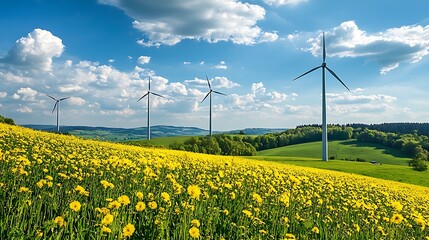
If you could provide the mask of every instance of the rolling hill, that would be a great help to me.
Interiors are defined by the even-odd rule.
[[[129,128],[117,128],[101,127],[79,126],[61,126],[60,129],[61,132],[89,139],[97,139],[111,141],[121,141],[142,139],[146,139],[147,127]],[[170,126],[159,125],[151,127],[151,136],[154,138],[180,136],[200,136],[207,135],[208,131],[200,128],[194,127]],[[286,129],[256,128],[246,128],[241,130],[221,131],[214,131],[215,134],[225,133],[228,134],[243,133],[247,135],[260,135],[268,133],[279,132],[286,130]],[[56,126],[52,125],[37,125],[31,124],[22,126],[37,130],[52,132],[56,131]]]

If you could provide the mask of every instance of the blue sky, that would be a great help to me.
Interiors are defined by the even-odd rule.
[[[151,97],[152,125],[194,126],[208,129],[208,102],[200,103],[208,91],[205,75],[211,80],[213,88],[229,96],[213,96],[213,130],[226,130],[253,127],[271,127],[288,128],[303,124],[321,123],[321,72],[316,71],[294,82],[293,78],[308,70],[321,64],[321,34],[326,32],[327,64],[348,85],[350,92],[331,76],[327,78],[328,123],[428,122],[429,84],[429,3],[425,0],[397,1],[338,1],[306,0],[183,0],[179,1],[167,0],[76,0],[36,0],[18,1],[6,0],[0,2],[0,114],[14,119],[19,124],[55,124],[55,115],[51,113],[54,103],[45,93],[58,97],[72,97],[61,103],[61,124],[135,128],[146,124],[146,107],[144,101],[136,102],[147,90],[149,76],[152,80],[152,89],[167,98]]]

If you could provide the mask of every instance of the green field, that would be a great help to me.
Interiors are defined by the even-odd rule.
[[[408,162],[411,158],[395,149],[382,146],[377,144],[357,142],[356,140],[348,140],[344,141],[335,141],[329,142],[329,157],[333,157],[337,160],[345,159],[350,160],[355,160],[358,158],[366,160],[366,162],[370,162],[374,160],[382,164],[404,165],[408,166]],[[274,156],[299,157],[321,159],[321,142],[312,142],[310,143],[306,143],[260,151],[258,152],[258,156]]]
[[[335,141],[329,142],[329,156],[335,156],[336,159],[352,159],[361,158],[366,160],[366,162],[359,162],[340,160],[321,161],[321,142],[316,142],[293,145],[289,146],[266,150],[258,152],[258,156],[248,158],[278,162],[294,165],[345,172],[401,182],[429,187],[429,172],[419,172],[414,170],[408,166],[407,161],[411,159],[403,154],[392,148],[386,148],[380,145],[368,143],[361,143],[354,140],[348,140],[346,141]],[[372,159],[382,164],[371,164]]]

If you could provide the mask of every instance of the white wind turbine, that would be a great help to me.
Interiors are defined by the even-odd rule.
[[[326,61],[325,63],[326,57],[325,36],[323,32],[323,61],[321,65],[310,70],[292,80],[294,81],[320,68],[322,68],[322,160],[324,161],[328,161],[328,140],[327,131],[326,110],[326,89],[325,84],[326,86],[325,75],[325,69],[341,83],[346,89],[350,91],[350,90],[345,84],[331,69],[326,66]]]
[[[208,79],[207,74],[206,76],[207,82],[210,90],[204,98],[201,103],[203,103],[208,96],[210,96],[210,105],[209,122],[209,136],[212,136],[212,93],[214,93],[226,96],[226,94],[213,90],[212,90],[210,82]]]
[[[163,96],[158,94],[151,91],[151,86],[150,82],[151,80],[149,76],[149,88],[146,94],[139,98],[137,102],[146,97],[147,95],[147,140],[150,140],[150,94],[152,94],[156,96],[164,98]]]
[[[56,108],[57,112],[57,116],[56,120],[58,121],[56,121],[57,127],[57,132],[60,132],[59,127],[59,114],[60,102],[69,98],[71,97],[68,97],[57,99],[53,97],[52,96],[45,93],[46,95],[55,101],[56,101],[52,111],[53,114]]]

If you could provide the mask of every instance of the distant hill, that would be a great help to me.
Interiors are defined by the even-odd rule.
[[[120,141],[129,140],[146,139],[147,127],[131,128],[118,128],[100,127],[78,126],[61,126],[60,129],[61,133],[66,133],[80,137],[92,139],[97,139],[111,141]],[[168,126],[160,125],[151,127],[151,137],[155,138],[160,137],[185,136],[200,136],[207,135],[208,131],[200,128],[194,127]],[[229,134],[238,134],[240,131],[247,135],[260,135],[268,133],[283,131],[287,129],[254,128],[245,128],[247,129],[227,131],[224,132],[218,131],[213,132],[216,134],[224,133]],[[52,132],[56,131],[56,126],[52,125],[22,125],[33,129]]]

